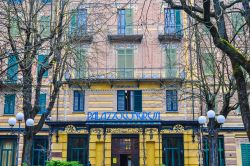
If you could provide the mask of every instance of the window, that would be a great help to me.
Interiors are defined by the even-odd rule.
[[[181,28],[182,30],[181,19],[181,15],[180,10],[176,10],[168,8],[166,8],[165,11],[165,34],[167,34],[174,35],[172,34],[182,35]]]
[[[86,76],[86,63],[87,65],[86,60],[87,59],[86,56],[87,52],[86,49],[81,48],[77,48],[76,50],[75,48],[75,60],[74,58],[75,64],[75,78],[77,79],[81,78],[85,78]]]
[[[88,144],[89,144],[88,140],[88,136],[86,135],[68,135],[68,143],[67,160],[70,161],[78,161],[80,164],[87,165],[88,161]]]
[[[142,91],[140,90],[128,91],[122,90],[118,90],[117,93],[117,111],[129,111],[142,112]]]
[[[52,0],[41,0],[42,3],[47,4],[51,4]]]
[[[215,72],[215,61],[214,54],[210,53],[203,53],[202,56],[202,64],[203,72],[205,76],[210,76],[214,74]]]
[[[48,138],[46,137],[40,136],[38,136],[34,138],[34,140],[32,148],[32,166],[46,166],[47,156],[48,142]]]
[[[181,135],[170,135],[172,134],[166,135],[166,134],[162,136],[163,138],[162,143],[163,148],[162,155],[163,164],[164,164],[167,166],[184,166],[184,151],[183,140],[183,136]]]
[[[249,143],[247,144],[241,144],[241,152],[242,162],[242,166],[249,166],[250,164],[250,144]]]
[[[84,103],[85,95],[84,91],[74,91],[74,109],[73,107],[74,112],[82,112],[84,111],[84,107],[85,101]]]
[[[176,78],[177,74],[177,65],[176,50],[175,48],[166,48],[166,77],[169,78]]]
[[[18,78],[18,66],[16,56],[12,54],[10,54],[8,58],[8,62],[7,75],[7,81],[10,82],[16,82]]]
[[[16,139],[12,137],[0,137],[0,165],[3,166],[14,166],[15,164],[16,147]]]
[[[47,112],[46,109],[46,94],[40,94],[39,106],[40,110],[38,113],[39,114],[43,114]]]
[[[19,20],[18,17],[12,17],[12,20],[10,22],[11,25],[10,30],[10,36],[14,38],[18,36],[20,33],[18,25],[18,22],[20,25],[20,22],[17,21]]]
[[[132,49],[119,49],[117,50],[118,62],[118,78],[124,79],[125,78],[133,78],[134,76],[134,50]]]
[[[218,139],[218,159],[219,165],[217,166],[223,166],[225,165],[225,161],[224,146],[224,138],[223,136],[219,136]],[[203,158],[204,156],[203,160],[204,166],[209,166],[209,148],[208,137],[204,137],[203,144],[204,155]]]
[[[4,112],[4,114],[14,114],[15,110],[15,99],[16,95],[14,94],[6,94],[5,97]]]
[[[8,2],[12,4],[13,5],[17,5],[22,4],[23,0],[9,0]]]
[[[40,32],[42,37],[45,38],[50,36],[50,16],[41,16],[40,19]]]
[[[87,10],[85,9],[77,9],[79,10],[75,10],[71,12],[70,22],[69,35],[72,36],[81,36],[87,33]]]
[[[45,55],[38,55],[38,62],[37,73],[39,73],[39,71],[40,71],[42,67],[47,67],[48,63],[48,59],[45,63],[44,60],[45,62]],[[43,75],[43,77],[48,77],[48,70],[47,68]]]
[[[133,10],[131,9],[119,9],[118,12],[118,34],[125,35],[129,35],[133,34]]]
[[[178,100],[177,91],[175,90],[167,90],[166,93],[166,111],[173,112],[177,112],[178,110]]]

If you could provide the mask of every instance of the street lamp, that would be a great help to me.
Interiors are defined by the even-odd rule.
[[[211,144],[211,148],[209,152],[210,153],[209,158],[209,164],[212,165],[215,163],[215,166],[217,161],[214,160],[215,154],[216,154],[214,146],[216,145],[213,143],[211,143],[215,135],[218,131],[217,129],[218,129],[216,122],[217,120],[218,125],[221,126],[225,121],[225,117],[222,115],[218,115],[216,118],[216,115],[214,111],[213,110],[209,110],[207,113],[208,121],[207,125],[208,129],[208,133],[209,139],[212,139],[209,141]],[[206,116],[200,116],[198,119],[198,121],[201,127],[200,128],[200,137],[201,141],[200,143],[201,147],[201,151],[203,151],[203,144],[202,146],[203,140],[203,126],[206,124],[207,120]],[[216,139],[215,141],[217,141]]]
[[[16,156],[16,165],[18,166],[18,159],[19,145],[21,130],[21,123],[24,119],[24,114],[21,112],[20,112],[16,114],[16,118],[12,117],[13,118],[9,118],[8,123],[10,126],[12,130],[15,125],[18,120],[18,125],[17,140]],[[29,128],[30,127],[34,126],[34,120],[30,118],[26,120],[26,124]],[[14,131],[13,132],[14,134]]]

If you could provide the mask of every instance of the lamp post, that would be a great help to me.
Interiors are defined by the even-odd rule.
[[[16,166],[18,166],[19,149],[19,146],[20,136],[22,132],[21,129],[21,123],[24,119],[24,114],[21,112],[20,112],[16,114],[16,118],[12,117],[13,118],[9,118],[8,123],[10,126],[13,132],[11,133],[16,133],[13,130],[13,128],[18,120],[18,126],[17,137],[17,141],[16,156],[16,162],[15,160]],[[30,127],[34,126],[34,120],[30,118],[26,120],[26,126]],[[23,133],[24,135],[24,130]]]
[[[213,110],[209,110],[207,113],[208,121],[207,125],[208,131],[209,149],[209,165],[213,166],[217,166],[218,164],[218,148],[217,144],[218,132],[218,128],[225,122],[225,118],[223,115],[219,115],[216,117],[215,113]],[[201,127],[200,126],[201,150],[203,155],[203,144],[202,146],[203,138],[203,127],[206,123],[207,122],[207,118],[204,116],[200,116],[198,119],[198,121]]]

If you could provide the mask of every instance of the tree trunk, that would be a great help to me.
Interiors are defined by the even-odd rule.
[[[232,63],[234,76],[236,80],[238,96],[238,100],[239,102],[242,119],[244,126],[245,130],[246,130],[249,141],[250,141],[250,112],[248,100],[247,87],[247,83],[246,83],[244,75],[242,70],[239,65],[236,65],[233,61]]]
[[[29,166],[31,166],[32,162],[32,151],[33,139],[33,135],[31,131],[28,131],[24,136],[23,150],[22,159],[22,163],[27,164]]]
[[[209,166],[218,166],[218,140],[217,142],[218,138],[218,132],[216,128],[215,127],[215,119],[213,118],[211,119],[209,119],[208,133],[210,135],[208,135],[209,151]]]

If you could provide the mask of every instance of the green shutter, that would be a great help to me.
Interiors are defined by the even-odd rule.
[[[133,34],[133,9],[126,9],[125,12],[125,17],[126,29],[125,32],[126,30],[125,34],[127,35],[129,35]]]
[[[135,90],[134,93],[134,111],[137,112],[142,112],[142,91],[140,90]]]
[[[15,110],[15,94],[8,94],[6,95],[5,96],[4,110],[4,114],[14,114]]]
[[[241,150],[242,162],[242,166],[249,166],[250,164],[250,144],[241,144]]]
[[[18,78],[18,67],[17,60],[15,55],[10,54],[8,58],[8,62],[7,77],[7,81],[14,82],[16,82]]]
[[[210,76],[214,74],[215,72],[215,62],[214,55],[210,53],[203,53],[203,58],[202,56],[203,60],[202,58],[203,63],[202,61],[204,75],[206,76]]]
[[[38,60],[37,73],[38,75],[39,70],[40,72],[41,67],[46,67],[48,64],[48,62],[44,62],[45,58],[45,55],[38,55]],[[48,71],[47,69],[43,75],[43,77],[48,77]]]
[[[128,78],[133,78],[134,74],[134,50],[132,49],[126,49],[125,62],[126,60],[125,65],[126,70],[125,75],[125,77]]]
[[[117,111],[125,111],[126,106],[124,105],[126,104],[125,99],[125,91],[123,90],[118,90],[117,93]]]
[[[242,32],[243,30],[243,28],[240,29],[240,31],[239,28],[244,24],[244,17],[240,15],[242,14],[238,13],[232,13],[232,24],[234,32],[235,34],[238,30],[239,30],[239,32]]]
[[[77,13],[75,10],[71,12],[70,19],[69,35],[70,36],[74,36],[75,32],[76,33],[77,19]]]
[[[46,113],[46,94],[40,94],[40,98],[39,103],[40,110],[38,114],[41,114]]]
[[[86,49],[81,48],[77,48],[75,54],[75,63],[76,67],[75,65],[76,71],[75,69],[76,75],[75,73],[77,79],[78,78],[85,78],[86,76],[86,70],[87,66],[86,63],[87,65],[86,58],[87,60],[86,55]]]
[[[182,28],[181,25],[181,11],[179,10],[175,10],[175,14],[176,28],[176,32],[179,36],[180,35],[182,34],[181,29]]]
[[[49,37],[50,33],[50,16],[41,16],[40,21],[40,31],[41,35],[43,38],[48,37]]]
[[[14,17],[11,21],[10,24],[11,28],[10,26],[10,34],[12,38],[13,36],[13,38],[18,36],[19,35],[18,22],[17,23],[18,18]]]
[[[166,51],[166,76],[167,78],[171,78],[176,77],[177,73],[177,64],[176,49],[172,48],[167,48]]]

